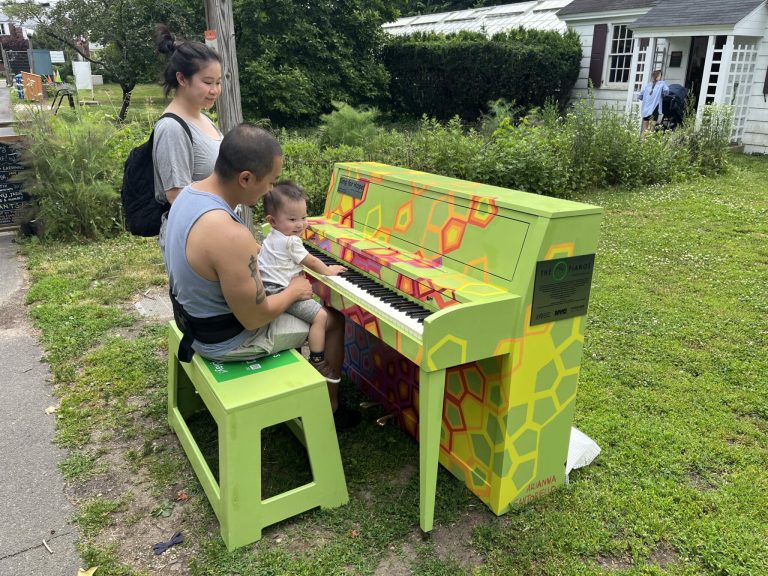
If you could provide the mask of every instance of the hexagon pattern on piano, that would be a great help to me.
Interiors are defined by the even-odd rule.
[[[585,315],[531,326],[534,279],[537,262],[595,253],[601,208],[374,163],[344,163],[335,167],[323,217],[312,219],[303,239],[338,261],[346,263],[380,285],[433,313],[423,323],[423,334],[406,332],[394,319],[371,311],[364,298],[329,286],[321,277],[313,276],[313,287],[324,303],[341,311],[347,319],[345,372],[365,393],[381,402],[386,413],[395,413],[402,428],[418,438],[420,372],[446,371],[439,461],[497,514],[548,493],[563,483],[580,367]]]
[[[529,331],[520,339],[513,358],[498,356],[447,369],[441,440],[440,462],[499,515],[515,503],[523,503],[547,493],[563,482],[567,443],[561,440],[569,437],[576,394],[583,333],[583,321],[579,317]],[[386,413],[396,413],[402,427],[416,439],[418,432],[418,366],[353,322],[347,324],[346,352],[348,376],[368,395],[381,402]]]

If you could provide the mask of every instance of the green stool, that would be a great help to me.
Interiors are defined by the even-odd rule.
[[[334,508],[348,502],[348,493],[325,379],[294,349],[248,362],[212,363],[196,354],[190,363],[180,363],[176,355],[182,335],[172,320],[169,328],[168,379],[168,418],[202,486],[219,521],[222,537],[229,551],[260,539],[263,528],[315,507]],[[287,423],[307,449],[313,480],[309,483],[262,501],[261,454],[261,430],[280,423]],[[218,426],[219,482],[217,482],[184,420],[203,407],[207,408]]]

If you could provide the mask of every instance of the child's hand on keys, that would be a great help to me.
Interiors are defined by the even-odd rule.
[[[330,276],[338,275],[340,274],[347,271],[347,268],[341,265],[330,265],[329,267],[328,265],[329,272],[325,275]]]

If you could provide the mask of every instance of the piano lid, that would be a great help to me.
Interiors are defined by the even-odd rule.
[[[550,218],[562,218],[580,215],[600,214],[604,211],[600,207],[578,202],[489,185],[373,162],[355,162],[353,163],[336,163],[338,173],[357,180],[368,180],[372,182],[388,181],[410,187],[417,193],[434,199],[446,195],[452,195],[452,201],[464,207],[472,207],[478,210],[478,200],[515,212]]]

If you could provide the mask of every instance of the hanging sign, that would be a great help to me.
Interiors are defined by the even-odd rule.
[[[216,30],[206,30],[204,33],[205,43],[207,46],[217,52],[218,52],[217,35]]]
[[[20,163],[20,155],[18,145],[12,141],[0,141],[0,229],[18,226],[24,219],[31,202],[31,198],[23,189],[23,184],[19,181],[19,176],[25,167]]]

